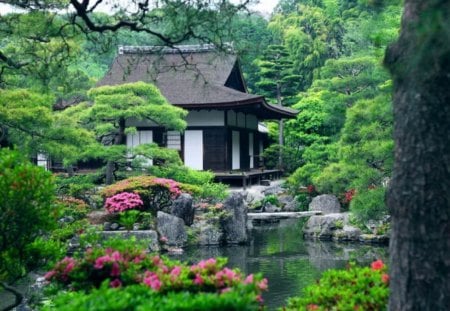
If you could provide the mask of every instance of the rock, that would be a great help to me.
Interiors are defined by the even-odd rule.
[[[263,211],[266,212],[271,213],[276,212],[280,212],[281,210],[282,209],[270,203],[268,203],[264,206]]]
[[[359,241],[364,243],[383,244],[388,244],[389,240],[389,237],[385,235],[366,234],[361,234],[359,238]]]
[[[290,212],[295,212],[299,210],[298,208],[299,204],[295,199],[294,200],[288,203],[283,207],[283,211]]]
[[[220,221],[218,218],[216,222],[205,220],[201,220],[195,223],[192,227],[195,231],[196,239],[195,243],[202,246],[209,245],[219,245],[223,243],[224,233],[220,225]]]
[[[136,231],[140,229],[140,224],[138,223],[134,223],[133,226],[133,231]]]
[[[110,222],[104,222],[103,225],[103,229],[104,231],[108,231],[112,230],[111,227],[112,223]]]
[[[110,227],[111,230],[113,231],[118,230],[120,226],[119,225],[118,223],[112,223]]]
[[[260,185],[265,186],[270,186],[271,182],[270,180],[261,180],[260,183]]]
[[[255,189],[248,189],[247,191],[243,191],[242,193],[244,197],[245,202],[249,205],[255,204],[256,203],[264,199],[264,195],[259,190]]]
[[[361,230],[358,228],[348,225],[343,225],[345,226],[341,229],[337,229],[332,235],[332,239],[336,241],[358,241],[361,234]]]
[[[191,195],[186,193],[182,193],[177,199],[173,201],[171,208],[171,214],[184,220],[185,225],[189,226],[193,224],[194,219],[195,209],[193,206],[193,200]]]
[[[226,217],[222,222],[222,227],[224,231],[224,239],[226,243],[231,244],[239,244],[247,242],[248,239],[246,227],[247,221],[247,214],[248,210],[246,205],[244,202],[242,194],[235,192],[230,195],[225,201],[223,207],[225,211],[229,213],[229,217]]]
[[[138,240],[148,240],[149,242],[148,248],[150,252],[156,252],[160,250],[160,247],[158,241],[158,235],[156,231],[152,230],[140,230],[138,231],[104,231],[100,232],[100,236],[104,239],[108,239],[110,238],[119,236],[123,238],[127,238],[134,237]]]
[[[325,214],[339,213],[341,208],[340,204],[336,196],[324,194],[325,195],[320,195],[313,198],[313,199],[309,205],[309,210],[312,211],[322,211],[324,215]]]
[[[294,201],[294,197],[290,195],[286,194],[283,194],[278,196],[278,200],[281,205],[281,206],[285,206],[293,201]]]
[[[118,216],[115,214],[110,214],[108,213],[104,210],[99,210],[101,211],[96,211],[90,212],[87,216],[88,220],[90,224],[104,224],[104,222],[114,222],[114,219]]]
[[[263,192],[265,196],[272,195],[272,194],[276,195],[280,194],[284,192],[284,190],[281,186],[281,184],[276,184],[274,185],[269,187],[262,191]]]
[[[304,226],[303,231],[305,238],[310,238],[322,240],[332,240],[333,234],[336,230],[344,228],[344,225],[347,221],[348,217],[348,213],[336,213],[334,214],[329,214],[321,216],[311,216]]]
[[[157,230],[161,236],[167,238],[167,246],[176,246],[178,247],[183,246],[187,243],[187,234],[185,229],[185,225],[184,220],[180,218],[160,211],[158,211],[157,216]]]

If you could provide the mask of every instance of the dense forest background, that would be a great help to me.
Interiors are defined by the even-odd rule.
[[[392,117],[391,99],[392,85],[389,75],[382,64],[385,48],[398,37],[402,7],[401,1],[343,0],[281,0],[269,18],[253,13],[240,13],[216,29],[213,38],[199,25],[196,33],[206,32],[204,38],[198,35],[179,42],[184,44],[215,41],[220,36],[220,42],[232,42],[235,50],[240,56],[243,69],[250,93],[263,94],[272,103],[277,104],[277,91],[282,104],[300,110],[298,117],[284,124],[283,168],[289,175],[289,185],[294,189],[312,184],[319,193],[333,193],[349,204],[351,209],[359,220],[376,219],[387,213],[384,198],[386,185],[391,175],[393,162]],[[87,32],[75,23],[67,23],[71,17],[46,11],[32,10],[25,14],[8,14],[0,17],[0,86],[3,90],[3,102],[16,102],[15,106],[0,105],[0,124],[8,128],[8,142],[19,145],[29,153],[42,152],[65,159],[67,163],[77,161],[78,147],[89,145],[90,133],[69,116],[52,111],[87,99],[87,92],[106,72],[117,52],[117,45],[159,45],[168,43],[159,37],[122,28],[114,32]],[[268,165],[275,165],[279,147],[277,143],[277,123],[269,124],[274,144],[266,151]],[[183,25],[162,20],[156,27],[163,32],[168,29],[174,33]],[[111,16],[97,12],[93,17],[98,22],[107,23]]]

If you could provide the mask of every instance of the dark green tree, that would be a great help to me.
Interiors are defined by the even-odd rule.
[[[295,74],[293,70],[293,63],[287,50],[283,45],[269,45],[262,55],[261,59],[255,60],[259,68],[260,79],[256,84],[257,90],[259,90],[261,94],[265,95],[268,100],[275,101],[280,106],[291,104],[294,96],[298,91],[299,85],[301,85],[301,76]],[[283,120],[279,120],[278,137],[279,151],[278,162],[278,166],[281,170],[283,167],[283,151],[284,139]]]
[[[91,149],[87,151],[87,155],[103,158],[107,160],[106,173],[106,183],[111,184],[114,180],[114,174],[116,162],[126,160],[126,148],[125,144],[126,133],[137,130],[132,127],[126,127],[126,119],[149,120],[160,126],[180,131],[184,129],[186,125],[184,118],[188,112],[172,105],[165,99],[157,88],[153,85],[142,82],[137,82],[113,86],[102,86],[90,90],[88,94],[93,100],[92,105],[87,102],[65,110],[65,114],[83,122],[87,126],[94,130],[98,138],[106,148]]]

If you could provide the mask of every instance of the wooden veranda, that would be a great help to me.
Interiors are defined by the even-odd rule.
[[[214,172],[215,176],[215,181],[220,182],[231,184],[231,183],[235,184],[237,183],[245,189],[250,185],[257,184],[259,185],[265,182],[281,178],[283,171],[274,169],[272,170],[268,170],[254,169],[256,170],[244,171],[240,171],[218,172]]]

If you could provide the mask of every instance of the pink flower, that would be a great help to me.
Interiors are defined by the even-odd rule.
[[[137,209],[143,207],[143,202],[138,194],[126,192],[122,192],[106,199],[104,208],[110,213],[114,213],[121,212],[132,209]]]
[[[197,273],[193,282],[194,284],[199,285],[203,285],[204,283],[204,281],[200,274]]]
[[[158,291],[161,287],[161,282],[156,274],[152,272],[149,272],[147,271],[144,278],[143,283],[152,288],[153,290]]]
[[[51,270],[45,274],[44,277],[47,280],[51,280],[56,273],[56,271],[52,270]]]
[[[263,291],[267,290],[268,288],[268,280],[265,278],[257,284],[258,288]]]
[[[170,274],[171,276],[178,277],[180,275],[181,271],[181,267],[177,266],[175,266],[172,270]]]
[[[116,288],[121,286],[122,284],[120,280],[118,279],[114,279],[114,280],[110,282],[110,286],[113,288]]]
[[[254,275],[253,274],[249,274],[251,275],[248,275],[244,281],[244,284],[249,284],[253,283],[254,279]]]
[[[371,266],[372,270],[377,271],[375,270],[380,270],[384,268],[384,264],[382,260],[380,258],[379,260],[372,262]]]
[[[75,265],[75,263],[76,262],[73,261],[69,262],[65,268],[63,273],[65,274],[69,274],[73,269]]]
[[[120,261],[122,258],[121,254],[117,251],[114,251],[111,256],[111,259],[115,261]]]
[[[120,268],[118,263],[116,262],[115,261],[112,265],[111,273],[110,275],[114,277],[118,277],[120,274]]]
[[[111,261],[111,259],[109,255],[105,255],[105,256],[98,257],[95,262],[94,267],[96,269],[102,269],[104,266],[104,264]]]
[[[226,293],[231,291],[231,288],[229,287],[227,287],[223,289],[220,291],[221,294]]]
[[[264,300],[261,295],[257,295],[256,297],[256,301],[260,303],[260,304],[264,303]]]
[[[159,240],[160,240],[160,242],[165,244],[166,243],[168,242],[168,238],[166,236],[162,236]]]
[[[315,304],[311,304],[307,305],[307,310],[309,311],[318,310],[319,308],[319,306]]]

